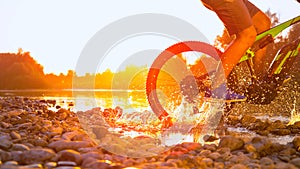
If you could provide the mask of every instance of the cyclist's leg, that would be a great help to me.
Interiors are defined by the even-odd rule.
[[[255,56],[253,60],[254,64],[254,69],[256,74],[259,79],[262,78],[263,78],[263,76],[267,71],[267,67],[268,69],[270,62],[273,60],[267,60],[269,59],[265,57],[267,47],[264,47],[264,48],[256,52]],[[271,22],[268,16],[265,16],[267,15],[260,11],[256,13],[252,18],[253,23],[258,33],[260,33],[267,30],[271,27]]]
[[[224,24],[230,35],[236,35],[236,39],[230,44],[221,57],[221,62],[217,68],[216,77],[214,80],[213,87],[214,88],[218,87],[220,84],[224,82],[224,78],[227,78],[230,73],[239,61],[242,56],[246,51],[253,43],[257,34],[254,25],[253,27],[251,16],[247,7],[244,0],[230,0],[232,1],[225,0],[221,0],[217,1],[213,0],[202,0],[203,3],[211,10],[215,11]]]
[[[257,7],[253,4],[247,0],[244,0],[244,2],[247,8],[252,19],[252,22],[258,34],[269,29],[271,26],[271,22],[269,17]],[[259,78],[263,78],[263,74],[265,74],[267,70],[268,64],[272,61],[268,61],[267,58],[264,57],[266,52],[266,47],[256,52],[256,54],[253,60],[254,62],[254,68],[255,72],[258,77]]]

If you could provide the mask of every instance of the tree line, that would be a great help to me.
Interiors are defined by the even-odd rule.
[[[45,74],[43,70],[43,66],[35,61],[29,52],[25,52],[21,49],[19,49],[18,53],[0,53],[0,65],[1,69],[0,74],[0,90],[30,89],[70,89],[75,86],[79,88],[90,88],[91,81],[94,87],[98,89],[109,89],[113,88],[118,89],[144,89],[144,85],[141,85],[145,79],[146,66],[140,66],[130,65],[124,70],[115,73],[108,69],[105,72],[93,74],[87,73],[83,76],[77,76],[73,70],[69,70],[66,74],[61,73],[57,75],[53,73]],[[74,84],[74,79],[77,84]]]

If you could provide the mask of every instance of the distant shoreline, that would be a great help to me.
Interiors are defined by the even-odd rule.
[[[21,92],[74,92],[72,91],[79,92],[89,92],[93,91],[98,92],[111,92],[109,91],[116,92],[142,92],[145,90],[139,90],[123,89],[9,89],[5,90],[0,90],[0,94],[2,92],[16,92],[14,93]]]

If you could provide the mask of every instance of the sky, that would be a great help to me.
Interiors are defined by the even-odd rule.
[[[151,13],[170,15],[183,20],[194,26],[197,29],[207,38],[208,43],[212,43],[217,35],[221,34],[224,27],[215,14],[204,7],[199,0],[98,0],[49,0],[45,1],[35,0],[29,0],[25,1],[17,0],[0,0],[0,52],[17,52],[19,48],[30,52],[37,62],[43,65],[45,73],[65,73],[70,69],[75,70],[82,52],[86,45],[93,36],[107,26],[123,18],[138,14]],[[99,72],[109,68],[115,70],[130,56],[135,53],[149,49],[155,49],[162,50],[175,42],[167,37],[159,38],[152,36],[146,36],[130,39],[126,42],[120,43],[107,53],[107,57],[99,67]],[[253,3],[264,11],[270,9],[272,13],[277,13],[281,22],[285,21],[294,17],[300,15],[300,5],[294,0],[252,0]]]

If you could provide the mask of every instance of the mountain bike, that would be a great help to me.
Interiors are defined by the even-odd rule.
[[[180,105],[183,99],[192,102],[192,100],[196,98],[196,106],[202,105],[205,100],[202,84],[203,84],[203,79],[197,77],[193,71],[198,69],[184,59],[183,55],[191,55],[193,61],[206,66],[206,74],[213,72],[216,67],[214,66],[220,59],[221,52],[213,46],[207,43],[198,41],[183,41],[175,44],[169,47],[157,56],[150,68],[147,75],[146,88],[147,99],[153,111],[161,121],[170,120],[169,114],[173,111],[175,107]],[[255,56],[255,52],[265,47],[269,44],[274,42],[275,37],[287,28],[299,22],[300,22],[300,16],[298,16],[257,35],[255,43],[249,48],[245,54],[240,60],[238,65],[245,64],[250,77],[244,87],[245,89],[245,95],[247,98],[247,102],[254,104],[268,104],[275,99],[282,85],[288,80],[295,58],[300,56],[300,37],[297,39],[281,47],[273,58],[271,63],[262,79],[257,78],[254,71],[254,64],[252,60]],[[188,83],[188,87],[191,91],[183,91],[181,85],[182,82]],[[234,75],[230,75],[228,79],[235,79]],[[240,84],[228,85],[231,86],[239,87]]]

